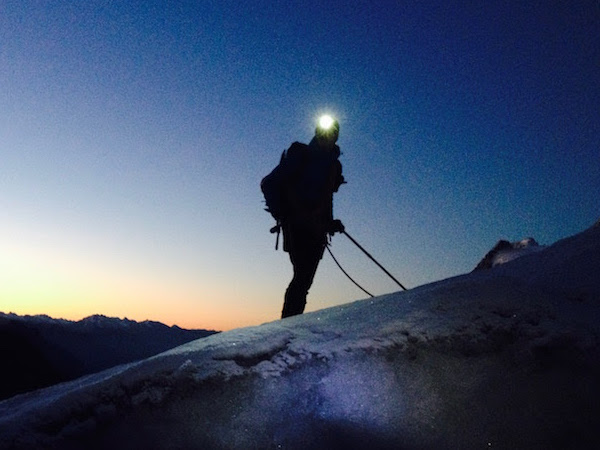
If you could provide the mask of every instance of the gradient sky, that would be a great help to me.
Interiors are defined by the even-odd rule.
[[[348,183],[336,194],[334,212],[344,223],[348,232],[408,288],[470,271],[498,239],[519,240],[530,235],[545,245],[590,227],[600,216],[600,7],[597,1],[280,1],[60,1],[0,0],[0,311],[78,319],[93,314],[155,320],[190,328],[229,329],[278,319],[292,268],[286,253],[274,251],[273,221],[264,210],[259,184],[292,141],[310,141],[318,115],[327,111],[339,118],[341,158]],[[310,294],[307,312],[365,297],[325,255]],[[399,288],[343,236],[335,236],[332,249],[347,271],[375,295],[395,291]]]

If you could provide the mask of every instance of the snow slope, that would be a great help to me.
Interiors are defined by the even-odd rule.
[[[174,448],[283,449],[388,448],[412,449],[501,448],[597,448],[600,443],[600,354],[599,350],[600,314],[600,227],[595,227],[499,266],[401,292],[357,302],[259,326],[212,335],[142,361],[0,402],[0,448]]]

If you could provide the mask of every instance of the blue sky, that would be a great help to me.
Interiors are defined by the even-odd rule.
[[[347,182],[335,197],[335,215],[345,223],[347,231],[408,287],[468,272],[498,239],[518,240],[531,235],[545,245],[586,228],[599,218],[600,157],[600,7],[597,2],[415,2],[309,1],[52,2],[0,1],[0,208],[0,310],[77,319],[95,313],[197,327],[224,329],[277,319],[292,271],[286,254],[274,251],[270,216],[264,212],[259,183],[292,141],[310,141],[318,115],[327,111],[339,118],[341,157]],[[307,310],[314,310],[364,297],[325,256],[310,294]],[[398,289],[343,236],[335,236],[332,249],[347,271],[376,295]]]

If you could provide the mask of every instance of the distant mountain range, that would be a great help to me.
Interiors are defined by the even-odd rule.
[[[217,333],[211,330],[189,330],[152,321],[138,322],[126,319],[111,318],[101,315],[94,315],[78,321],[51,318],[45,315],[29,316],[0,313],[0,358],[3,368],[0,372],[0,400],[21,393],[77,378],[83,375],[100,371],[121,364],[147,358],[188,342]]]

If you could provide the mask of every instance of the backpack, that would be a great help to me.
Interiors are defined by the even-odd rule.
[[[285,217],[288,207],[286,200],[286,191],[287,187],[302,167],[292,167],[299,164],[291,160],[287,155],[291,152],[297,154],[306,154],[305,150],[307,145],[295,141],[287,151],[283,151],[278,165],[266,176],[262,180],[260,184],[261,190],[264,196],[266,206],[265,210],[271,214],[278,223]]]

